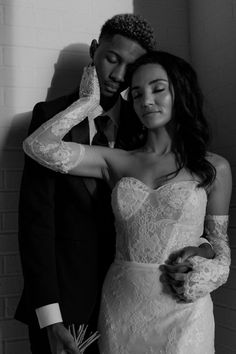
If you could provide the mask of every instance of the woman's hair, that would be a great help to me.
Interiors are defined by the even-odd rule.
[[[134,73],[140,66],[148,64],[159,64],[166,71],[169,81],[170,88],[173,98],[172,120],[167,124],[167,128],[172,140],[172,151],[175,155],[177,163],[177,169],[176,174],[184,167],[192,173],[197,175],[201,181],[199,185],[203,187],[210,185],[214,181],[216,174],[215,167],[206,159],[207,147],[209,140],[209,128],[203,110],[203,96],[198,81],[196,73],[189,63],[178,57],[169,53],[161,51],[154,51],[146,54],[141,57],[130,67],[129,76],[130,84]],[[132,100],[131,94],[129,94],[129,100]]]

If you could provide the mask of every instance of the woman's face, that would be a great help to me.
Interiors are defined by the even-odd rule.
[[[172,114],[173,99],[167,74],[165,70],[159,64],[151,63],[140,66],[133,75],[131,86],[131,94],[132,96],[134,109],[139,118],[144,126],[148,129],[154,130],[164,126],[170,121]]]

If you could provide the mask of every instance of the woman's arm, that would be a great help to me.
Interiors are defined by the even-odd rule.
[[[192,272],[187,273],[183,288],[183,295],[186,300],[193,301],[213,291],[226,282],[229,274],[230,264],[230,251],[227,233],[228,221],[228,213],[232,187],[232,181],[231,170],[228,162],[224,159],[218,156],[214,158],[214,162],[216,169],[216,178],[209,192],[209,195],[207,207],[207,215],[205,219],[205,233],[204,237],[209,241],[213,248],[215,255],[213,259],[205,259],[197,256],[190,259],[189,260],[192,266]]]
[[[226,160],[218,156],[214,156],[214,161],[212,162],[216,168],[217,174],[216,179],[211,187],[209,194],[207,208],[207,215],[205,219],[205,224],[204,237],[202,240],[203,244],[198,247],[185,247],[184,249],[173,254],[168,259],[167,264],[162,267],[164,274],[162,277],[163,282],[169,285],[177,299],[184,302],[193,301],[205,295],[214,290],[226,282],[229,273],[230,257],[230,252],[227,234],[228,216],[228,212],[232,186],[232,181],[230,167]],[[204,243],[207,240],[209,244]]]
[[[82,165],[80,169],[75,169],[84,158],[85,152],[85,146],[71,142],[66,142],[62,140],[68,131],[87,117],[91,119],[102,113],[102,107],[99,105],[100,97],[99,85],[94,65],[85,68],[80,88],[80,99],[45,123],[26,139],[23,144],[24,151],[32,158],[41,164],[51,169],[65,173],[72,173],[80,175],[87,175],[97,177],[101,177],[101,170],[105,166],[105,162],[101,155],[102,148],[92,149],[88,147],[87,158],[88,165],[91,160],[96,162],[96,166],[89,172],[93,175],[86,173]]]

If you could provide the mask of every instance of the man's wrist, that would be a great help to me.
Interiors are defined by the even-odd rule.
[[[52,325],[56,323],[61,323],[63,322],[61,313],[60,308],[58,303],[52,303],[54,304],[49,304],[36,309],[36,313],[38,320],[40,328],[43,328]]]
[[[199,247],[199,256],[209,259],[215,258],[214,257],[215,253],[210,243],[202,243]]]

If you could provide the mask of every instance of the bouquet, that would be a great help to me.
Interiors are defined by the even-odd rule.
[[[85,337],[88,326],[83,325],[85,324],[80,325],[76,334],[75,326],[73,323],[70,327],[69,325],[69,330],[75,341],[81,354],[84,353],[86,348],[96,340],[98,339],[100,335],[99,334],[97,331],[92,334],[92,332],[86,340]]]

